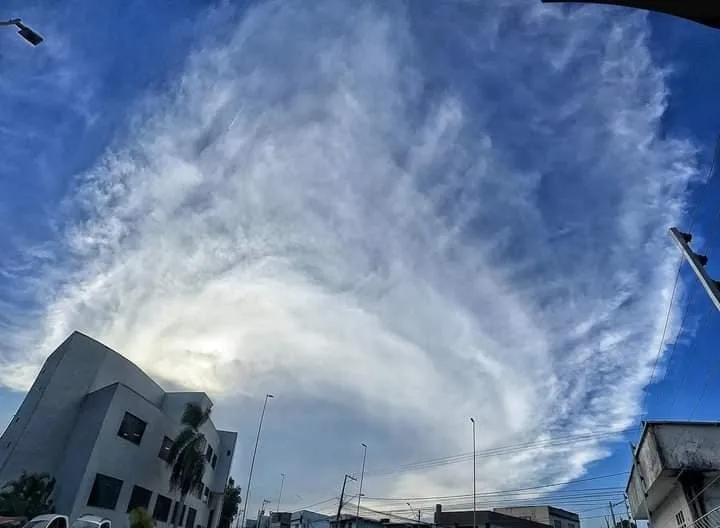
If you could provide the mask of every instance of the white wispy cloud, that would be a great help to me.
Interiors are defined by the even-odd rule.
[[[468,450],[469,415],[481,423],[480,448],[577,433],[625,429],[635,420],[658,346],[677,261],[664,231],[682,215],[685,187],[694,174],[693,145],[659,134],[666,101],[665,70],[653,62],[647,46],[648,27],[643,15],[592,8],[561,10],[530,3],[418,2],[405,11],[372,2],[280,2],[252,6],[224,44],[199,48],[171,92],[152,98],[152,109],[78,181],[69,202],[77,214],[62,238],[70,266],[43,291],[44,315],[12,330],[23,346],[5,350],[0,378],[7,387],[26,388],[41,360],[75,328],[107,343],[165,382],[209,391],[218,401],[217,415],[229,426],[247,427],[255,419],[257,396],[274,391],[278,416],[271,442],[297,452],[267,456],[316,475],[335,473],[346,443],[371,437],[374,465]],[[605,452],[598,440],[481,460],[480,484],[488,489],[576,476]],[[370,483],[386,492],[445,492],[466,488],[468,469],[453,466]],[[349,428],[329,432],[325,419],[342,409]],[[292,415],[312,405],[301,433]]]

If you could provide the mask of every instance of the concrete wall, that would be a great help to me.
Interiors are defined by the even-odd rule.
[[[653,426],[664,468],[673,469],[711,470],[720,468],[720,426],[714,425],[690,426],[681,424],[662,424]]]
[[[0,445],[4,447],[0,455],[0,484],[16,478],[21,471],[55,473],[69,437],[79,408],[93,381],[104,356],[104,350],[96,348],[96,342],[78,333],[73,333],[48,359],[18,411],[15,418],[0,438]]]
[[[73,429],[64,456],[54,476],[57,478],[55,501],[56,511],[61,512],[72,512],[76,496],[83,479],[86,469],[105,419],[106,413],[112,402],[118,385],[114,384],[86,396],[80,408],[77,421],[73,425]]]
[[[670,492],[662,503],[651,513],[650,520],[652,526],[659,528],[677,528],[676,518],[675,517],[678,512],[682,511],[688,527],[689,528],[693,518],[681,486],[679,482]]]

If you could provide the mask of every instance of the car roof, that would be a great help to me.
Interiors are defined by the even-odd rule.
[[[77,520],[81,520],[95,522],[99,523],[107,521],[109,522],[109,519],[94,515],[89,514],[85,514],[80,516]]]
[[[49,520],[53,519],[57,517],[64,517],[63,515],[57,514],[43,514],[32,518],[31,520]]]

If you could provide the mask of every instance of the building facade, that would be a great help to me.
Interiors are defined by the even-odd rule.
[[[22,471],[48,473],[56,478],[54,503],[56,511],[74,519],[83,514],[95,514],[109,518],[118,527],[128,526],[128,512],[137,507],[145,507],[153,517],[158,528],[174,525],[189,528],[215,528],[220,516],[223,494],[229,475],[237,436],[235,432],[218,431],[210,420],[200,429],[208,441],[203,491],[196,495],[188,495],[181,505],[177,494],[170,491],[167,457],[172,440],[182,428],[180,420],[186,404],[193,402],[207,409],[212,403],[204,392],[166,392],[134,364],[106,346],[76,331],[49,356],[10,424],[0,438],[0,485],[17,477]]]
[[[505,514],[494,511],[483,510],[479,510],[475,512],[471,510],[457,511],[443,511],[441,505],[437,503],[434,516],[434,524],[439,528],[473,528],[477,527],[492,528],[548,528],[548,524],[538,522],[524,518]]]
[[[520,506],[496,508],[492,511],[533,521],[543,524],[549,525],[553,528],[580,528],[580,520],[579,515],[562,509],[546,505],[539,506]]]
[[[301,510],[292,513],[290,523],[290,528],[330,528],[330,516],[307,510]]]
[[[685,422],[653,421],[645,423],[639,443],[633,453],[633,463],[626,491],[631,511],[636,521],[649,521],[654,528],[714,528],[720,524],[720,422]]]

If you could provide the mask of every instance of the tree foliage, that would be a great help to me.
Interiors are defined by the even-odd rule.
[[[178,491],[183,500],[188,493],[201,491],[203,487],[203,479],[205,468],[205,462],[204,455],[207,442],[204,435],[199,430],[205,422],[209,419],[211,410],[210,408],[204,410],[197,403],[187,403],[181,421],[184,426],[171,445],[168,456],[168,463],[171,467],[171,473],[169,483],[172,491]]]
[[[23,472],[16,480],[8,482],[0,490],[0,514],[6,516],[18,516],[30,518],[46,513],[54,512],[51,498],[55,487],[55,479],[45,473],[30,474]]]
[[[233,520],[238,513],[241,502],[241,488],[234,485],[233,479],[230,480],[224,491],[224,496],[218,528],[229,528],[231,525]]]
[[[129,520],[130,528],[153,528],[154,524],[153,520],[151,516],[145,508],[139,507],[132,510],[129,514]]]

